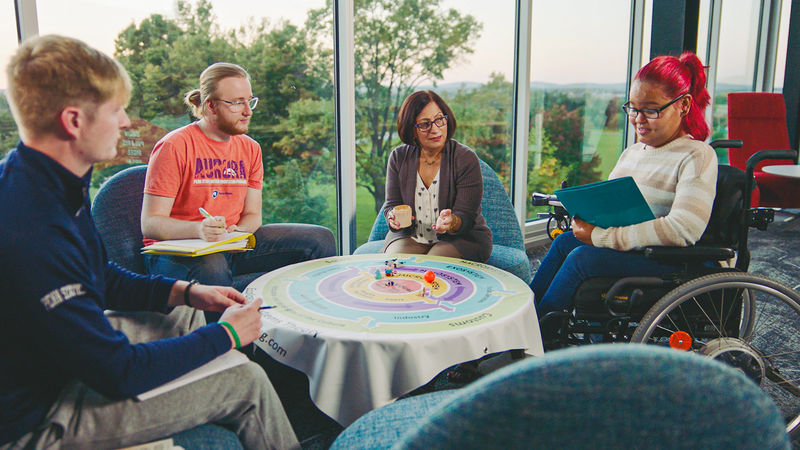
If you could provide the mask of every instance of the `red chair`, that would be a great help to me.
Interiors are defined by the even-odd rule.
[[[786,118],[786,109],[783,94],[758,92],[728,93],[728,138],[742,140],[744,145],[740,148],[730,148],[728,152],[730,165],[744,170],[748,158],[760,150],[788,150],[792,148],[789,141]],[[754,174],[758,187],[753,193],[751,207],[759,207],[800,208],[800,180],[766,173],[761,170],[764,165],[797,164],[793,159],[763,161],[756,166]]]

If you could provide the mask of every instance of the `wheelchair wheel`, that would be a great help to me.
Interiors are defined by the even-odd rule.
[[[568,218],[561,216],[551,216],[548,220],[546,226],[547,235],[553,240],[559,235],[568,230],[570,225]]]
[[[762,276],[736,272],[728,272],[704,276],[682,284],[665,295],[642,318],[632,336],[631,342],[655,344],[690,351],[725,362],[744,373],[769,394],[781,410],[787,422],[787,432],[793,434],[800,429],[800,318],[800,295],[789,287]]]

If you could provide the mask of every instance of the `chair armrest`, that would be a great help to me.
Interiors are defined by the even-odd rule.
[[[674,264],[687,263],[695,263],[709,261],[721,261],[730,259],[735,256],[735,252],[732,248],[718,247],[696,246],[681,247],[665,246],[649,246],[644,249],[644,255],[648,258],[661,262]]]

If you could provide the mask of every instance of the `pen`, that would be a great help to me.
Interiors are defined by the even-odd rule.
[[[213,219],[213,216],[207,211],[204,208],[200,207],[199,208],[198,207],[199,211],[204,217],[211,219]],[[221,226],[220,226],[219,228],[225,228]]]
[[[213,216],[203,208],[201,207],[199,207],[199,211],[204,217],[209,218],[213,218]]]
[[[259,307],[259,310],[270,309],[277,307],[275,305],[271,305],[269,306],[265,306]]]

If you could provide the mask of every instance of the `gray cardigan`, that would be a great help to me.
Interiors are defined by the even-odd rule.
[[[482,262],[488,260],[492,250],[492,235],[481,213],[481,204],[483,184],[478,157],[471,149],[451,139],[445,145],[443,150],[439,175],[439,191],[438,210],[449,209],[462,220],[462,225],[457,232],[436,235],[439,240],[452,243],[459,251],[464,259]],[[391,209],[400,204],[406,204],[412,207],[415,217],[418,215],[415,203],[415,191],[420,150],[416,146],[402,145],[393,150],[387,162],[385,216]],[[411,237],[416,225],[415,220],[411,226],[395,231],[390,228],[385,240],[384,251],[389,244],[398,239]]]

